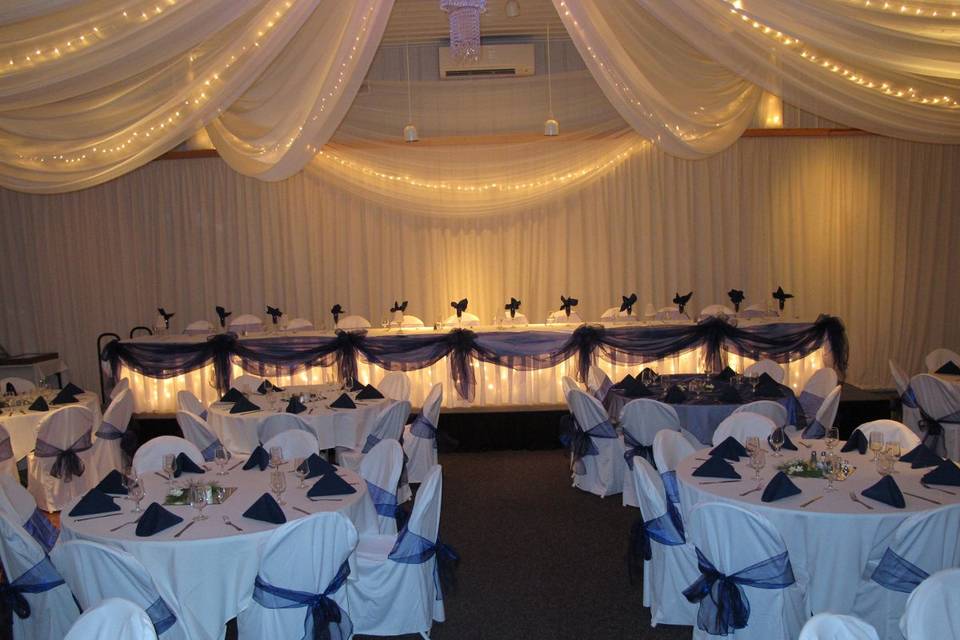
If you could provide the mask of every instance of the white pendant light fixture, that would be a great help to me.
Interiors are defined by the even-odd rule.
[[[409,61],[409,42],[405,43],[405,64],[408,99],[408,122],[403,130],[403,136],[405,141],[409,143],[415,142],[419,140],[417,128],[413,123],[412,112],[412,91]]]
[[[547,28],[546,48],[547,70],[548,92],[548,118],[544,123],[544,136],[557,136],[559,133],[559,124],[554,116],[552,108],[552,73],[551,62],[550,39],[550,26],[548,23]]]

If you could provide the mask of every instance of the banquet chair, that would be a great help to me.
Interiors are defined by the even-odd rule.
[[[316,435],[310,425],[302,418],[298,415],[290,413],[276,413],[267,416],[263,421],[259,423],[257,430],[259,441],[264,443],[282,433],[289,431],[297,431],[309,433],[316,439]]]
[[[732,414],[722,421],[718,426],[712,437],[712,443],[715,447],[728,437],[732,437],[745,446],[748,438],[752,436],[759,437],[763,443],[777,427],[775,423],[767,417],[758,413],[746,412]]]
[[[445,319],[443,323],[444,327],[466,327],[479,326],[480,324],[479,318],[474,314],[465,311],[459,319],[456,314],[452,314]]]
[[[696,607],[686,600],[681,592],[699,576],[694,548],[686,542],[678,510],[667,501],[663,481],[651,464],[644,458],[637,456],[632,466],[630,488],[634,493],[633,501],[639,506],[643,523],[642,532],[638,531],[639,523],[635,524],[631,536],[631,553],[637,541],[632,538],[636,535],[646,535],[649,541],[650,559],[643,562],[643,604],[651,609],[651,627],[658,624],[693,625],[696,620]]]
[[[186,335],[202,335],[209,334],[214,332],[214,326],[209,320],[198,320],[190,323],[185,328],[183,333]]]
[[[280,447],[282,451],[282,458],[289,461],[298,458],[308,458],[311,454],[319,454],[319,444],[317,438],[312,432],[297,430],[286,430],[277,434],[263,443],[263,448],[268,452],[274,447]]]
[[[408,459],[407,470],[408,482],[421,484],[431,468],[438,464],[438,429],[441,406],[443,398],[443,389],[442,384],[438,383],[433,386],[424,402],[420,412],[415,418],[411,424],[404,427],[402,441],[404,453]]]
[[[424,327],[424,323],[422,319],[416,316],[410,315],[403,315],[402,320],[398,321],[396,319],[392,319],[388,325],[392,328],[400,327],[405,328],[420,328]]]
[[[777,315],[776,311],[771,310],[760,304],[754,304],[746,307],[743,311],[739,312],[738,317],[745,319],[750,319],[772,317],[776,317]]]
[[[960,460],[960,389],[955,385],[929,374],[918,374],[911,379],[910,386],[913,389],[921,416],[922,439],[930,446],[934,446],[938,455],[945,455],[955,460]],[[942,437],[938,436],[936,425],[942,430]]]
[[[882,433],[885,446],[890,444],[896,441],[900,446],[902,453],[906,453],[916,447],[921,441],[919,437],[911,431],[903,423],[888,419],[881,419],[865,423],[856,428],[853,432],[860,431],[869,443],[869,438],[872,433]]]
[[[831,613],[819,613],[807,620],[800,632],[799,640],[879,640],[876,630],[868,623],[854,616]]]
[[[957,610],[960,603],[960,568],[950,568],[939,571],[922,581],[907,598],[904,613],[899,622],[900,631],[909,640],[940,640],[946,638],[960,638],[960,617]]]
[[[122,392],[129,389],[130,385],[129,378],[124,377],[116,384],[110,392],[109,396],[111,400],[113,399]]]
[[[159,436],[152,439],[140,447],[135,454],[132,465],[133,470],[139,477],[150,471],[163,471],[163,455],[185,453],[193,462],[202,467],[204,462],[202,453],[195,445],[183,438],[172,436]]]
[[[132,416],[134,399],[131,390],[127,389],[116,395],[111,401],[95,434],[96,438],[93,445],[93,472],[97,478],[101,478],[112,469],[123,470],[125,455],[120,444],[128,428]]]
[[[525,326],[529,324],[529,321],[526,315],[518,311],[512,318],[507,311],[502,318],[502,324],[505,326]]]
[[[622,492],[624,472],[627,467],[623,457],[623,448],[617,435],[602,404],[591,395],[579,390],[571,390],[567,396],[567,401],[576,421],[571,457],[573,469],[573,487],[604,497]]]
[[[287,331],[311,331],[315,329],[314,325],[310,320],[303,318],[294,318],[287,322],[285,329]]]
[[[673,430],[661,430],[656,433],[653,442],[653,452],[656,469],[662,474],[674,471],[683,459],[693,454],[696,450],[682,434]]]
[[[122,598],[108,598],[83,613],[71,627],[63,640],[89,640],[93,638],[112,638],[126,640],[157,640],[157,634],[149,617],[142,607]]]
[[[620,311],[619,306],[615,306],[607,309],[601,314],[600,321],[610,323],[627,322],[633,319],[635,316],[624,311]]]
[[[929,373],[934,373],[944,365],[951,361],[960,368],[960,355],[949,349],[943,348],[939,348],[930,352],[925,358],[925,364]]]
[[[259,332],[263,331],[264,327],[262,319],[256,315],[248,314],[241,314],[230,319],[227,323],[227,330],[234,332]]]
[[[604,371],[595,365],[591,365],[588,371],[587,384],[587,388],[592,395],[602,402],[613,385],[613,383]]]
[[[834,369],[830,367],[823,367],[814,372],[812,376],[806,382],[797,399],[803,409],[805,417],[809,420],[814,416],[828,394],[838,383],[837,375]]]
[[[894,360],[889,360],[889,367],[896,386],[900,401],[901,407],[901,421],[905,424],[917,435],[922,437],[922,433],[920,429],[920,413],[914,391],[910,385],[910,379]]]
[[[363,317],[358,315],[348,315],[338,321],[335,328],[346,331],[356,331],[368,329],[371,327],[370,321]]]
[[[263,382],[263,379],[257,376],[250,374],[243,374],[231,380],[230,386],[245,394],[250,394],[255,393],[260,384]]]
[[[711,448],[712,445],[705,444],[700,441],[696,435],[681,426],[680,432],[681,434],[695,450],[700,450],[704,449]]]
[[[373,531],[360,531],[361,535],[382,534],[396,535],[397,531],[398,503],[398,487],[403,464],[403,450],[399,443],[393,440],[382,440],[370,450],[360,463],[359,473],[366,483],[368,491],[378,517],[378,528]]]
[[[639,506],[635,501],[635,492],[633,486],[633,456],[643,456],[649,463],[654,464],[653,445],[656,434],[663,429],[679,431],[680,423],[675,409],[669,405],[652,399],[642,398],[631,400],[622,408],[619,418],[619,424],[622,429],[621,444],[626,467],[624,473],[622,498],[624,506]]]
[[[576,381],[576,380],[569,376],[562,376],[561,380],[563,395],[565,399],[567,395],[571,390],[582,390],[580,386]]]
[[[842,389],[841,385],[837,385],[826,397],[820,406],[813,420],[808,419],[807,425],[799,434],[805,439],[815,439],[824,438],[827,432],[834,424],[839,407]],[[791,429],[791,435],[799,431],[798,429]]]
[[[356,472],[359,471],[360,463],[364,455],[378,443],[385,439],[400,440],[404,432],[404,424],[410,413],[410,403],[405,401],[392,402],[377,415],[371,429],[365,434],[360,442],[359,449],[337,449],[338,464]]]
[[[762,415],[768,418],[778,427],[785,427],[788,421],[788,416],[786,408],[781,404],[775,401],[767,400],[759,400],[737,406],[731,414],[748,413],[753,413]]]
[[[713,304],[707,306],[700,312],[699,317],[701,320],[709,317],[727,317],[732,318],[736,316],[736,314],[734,310],[722,304]]]
[[[0,422],[0,475],[8,476],[19,479],[19,472],[17,466],[17,461],[14,456],[10,435],[6,428]]]
[[[904,612],[908,596],[925,578],[941,570],[960,566],[960,537],[944,533],[960,531],[960,512],[954,504],[916,513],[903,520],[891,534],[883,537],[883,547],[873,549],[856,588],[852,613],[872,624],[881,638],[902,639],[899,621]]]
[[[579,314],[572,310],[569,316],[566,315],[565,311],[561,309],[561,310],[554,311],[549,314],[546,320],[546,324],[582,324],[583,322]]]
[[[215,460],[217,447],[222,447],[227,453],[228,458],[233,455],[209,427],[207,422],[200,416],[189,411],[181,410],[176,412],[176,420],[185,440],[197,447],[200,452],[202,459],[207,462]]]
[[[707,576],[703,575],[686,589],[688,598],[708,592],[700,601],[693,640],[702,640],[729,632],[728,638],[762,640],[796,638],[806,617],[804,613],[804,586],[796,582],[785,545],[779,533],[766,518],[733,504],[709,502],[697,505],[690,513],[687,539],[695,547],[701,572],[711,573],[713,569],[740,588],[728,588],[719,581],[711,583]],[[749,611],[745,628],[725,628],[716,615],[717,597],[730,610],[728,597],[737,598],[739,593]]]
[[[401,401],[410,401],[411,385],[408,377],[403,371],[394,371],[386,374],[381,381],[379,385],[379,391],[386,397],[392,400]]]
[[[41,546],[2,510],[0,510],[0,556],[7,589],[12,585],[20,587],[35,586],[31,589],[18,590],[30,608],[25,618],[14,612],[11,616],[13,638],[29,640],[45,640],[64,637],[80,613],[71,592]]]
[[[83,540],[75,540],[56,545],[50,555],[51,560],[73,592],[82,610],[87,610],[110,598],[124,598],[145,610],[158,636],[164,640],[189,640],[191,636],[185,627],[179,601],[174,593],[163,585],[155,583],[146,569],[137,558],[127,552],[97,543]]]
[[[676,307],[670,306],[666,306],[658,309],[655,314],[654,319],[658,321],[672,321],[689,320],[689,317],[685,313],[681,313]]]
[[[439,527],[442,493],[442,469],[438,464],[429,471],[418,493],[410,519],[397,536],[387,535],[362,537],[356,549],[357,576],[347,584],[350,609],[356,634],[383,635],[419,634],[428,638],[433,621],[441,622],[445,620],[443,596],[436,581],[438,556],[449,557],[448,549],[439,541]]]
[[[181,390],[176,393],[177,411],[184,411],[189,412],[205,420],[207,419],[207,410],[198,398],[190,390]]]
[[[5,475],[0,477],[0,511],[6,511],[10,519],[19,524],[27,534],[31,537],[48,553],[59,537],[59,531],[45,514],[40,511],[33,496],[20,484],[19,480]]]
[[[284,525],[272,532],[263,549],[250,603],[237,616],[238,638],[256,640],[271,638],[327,637],[348,639],[352,637],[347,578],[351,572],[348,560],[357,545],[358,535],[352,523],[342,513],[317,513]],[[328,624],[339,627],[342,634],[321,635],[312,627],[322,609],[328,614]],[[337,623],[329,620],[331,611],[336,613]]]
[[[772,360],[766,359],[762,359],[754,363],[744,369],[743,374],[746,377],[750,377],[759,376],[766,373],[778,383],[782,384],[785,376],[785,372],[782,366]]]
[[[40,421],[37,433],[37,445],[33,452],[28,454],[28,489],[41,509],[48,511],[58,511],[72,499],[82,494],[99,481],[93,469],[92,433],[93,415],[89,409],[79,406],[68,406],[49,414]],[[78,467],[74,468],[73,463],[79,461]]]
[[[36,387],[35,383],[27,379],[19,377],[6,377],[1,379],[0,380],[0,395],[4,395],[7,391],[7,384],[12,385],[17,395],[35,391]]]

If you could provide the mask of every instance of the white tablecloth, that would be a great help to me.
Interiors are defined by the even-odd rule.
[[[77,396],[78,402],[64,405],[50,405],[49,412],[31,411],[25,407],[0,409],[0,422],[10,434],[15,459],[19,460],[35,448],[37,433],[41,419],[63,408],[71,406],[82,406],[90,410],[94,414],[93,432],[99,427],[102,417],[98,395],[91,392],[85,392]],[[56,391],[45,391],[44,395],[48,403],[56,396]],[[32,394],[28,396],[31,400],[37,396]]]
[[[84,539],[116,547],[132,554],[144,565],[156,583],[165,585],[178,598],[189,637],[201,640],[215,640],[221,637],[224,624],[250,603],[259,564],[260,549],[277,525],[244,518],[241,514],[269,489],[270,469],[244,471],[239,467],[224,476],[218,476],[212,471],[202,475],[186,474],[177,481],[184,486],[187,479],[216,482],[225,487],[237,487],[237,491],[221,505],[210,505],[202,511],[209,519],[193,524],[179,539],[173,537],[196,515],[196,510],[188,506],[170,506],[165,508],[185,518],[184,522],[148,538],[137,538],[134,523],[111,533],[111,528],[136,519],[139,514],[131,514],[132,502],[122,499],[116,500],[123,508],[122,515],[79,522],[68,515],[73,503],[63,510],[61,541]],[[362,480],[353,472],[342,468],[338,474],[357,488],[357,493],[340,497],[340,501],[310,501],[306,496],[306,489],[296,489],[297,476],[288,474],[288,490],[282,495],[287,504],[283,509],[288,522],[306,516],[292,508],[298,507],[312,513],[324,511],[340,511],[350,518],[359,529],[374,525],[377,517]],[[144,509],[153,501],[162,502],[166,492],[166,481],[153,473],[146,475],[146,498],[141,502]],[[223,522],[224,514],[245,531],[241,534]]]
[[[756,486],[746,458],[732,465],[743,478],[742,482],[723,484],[700,484],[713,480],[690,475],[706,454],[701,451],[686,458],[677,467],[682,511],[686,519],[692,507],[702,502],[719,500],[735,503],[769,519],[783,537],[795,574],[807,584],[807,600],[814,614],[822,612],[851,613],[860,575],[870,559],[878,559],[886,549],[889,537],[900,523],[913,513],[939,507],[934,504],[905,495],[906,508],[899,509],[859,496],[860,492],[880,480],[870,453],[862,455],[855,452],[841,454],[858,468],[846,481],[834,483],[838,491],[825,494],[826,479],[792,478],[803,493],[771,503],[761,502],[762,490],[742,497],[738,494]],[[960,498],[921,487],[920,478],[932,469],[911,469],[909,464],[897,462],[894,477],[901,490],[960,507]],[[760,473],[764,487],[777,472],[777,466],[790,459],[809,456],[810,449],[799,445],[800,452],[784,451],[783,458],[772,458],[768,452],[766,467]],[[872,511],[852,501],[849,495],[851,490],[873,507]],[[799,505],[819,495],[825,496],[803,509]],[[823,449],[822,441],[811,441],[816,452]],[[954,530],[942,535],[958,535]]]

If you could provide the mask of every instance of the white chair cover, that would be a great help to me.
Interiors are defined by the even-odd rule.
[[[901,633],[910,640],[939,640],[947,638],[960,638],[960,569],[952,568],[938,571],[922,582],[908,597],[904,613],[899,622]]]
[[[689,317],[685,313],[681,313],[676,307],[670,306],[666,306],[658,309],[654,317],[658,321],[674,321],[689,320]]]
[[[371,326],[370,322],[364,317],[357,315],[347,315],[339,320],[335,328],[347,331],[369,329]]]
[[[260,384],[263,382],[263,378],[250,374],[243,374],[231,380],[230,386],[244,393],[248,394],[255,393]]]
[[[131,390],[127,389],[113,397],[103,416],[101,423],[96,431],[96,438],[93,449],[94,472],[97,478],[101,478],[113,469],[122,471],[125,466],[124,462],[125,455],[121,448],[121,439],[126,432],[133,414],[134,398]]]
[[[28,454],[28,488],[40,508],[46,511],[58,511],[69,502],[99,482],[93,462],[92,436],[93,414],[88,408],[77,406],[68,406],[49,414],[40,421],[37,434],[37,443],[44,442],[59,450],[74,449],[83,467],[83,474],[66,481],[67,473],[62,473],[60,479],[51,475],[51,470],[57,462],[57,456],[46,457],[38,456],[36,450]]]
[[[724,316],[732,318],[736,316],[736,312],[732,309],[722,304],[714,304],[706,306],[701,312],[699,316],[701,319],[711,317],[717,317]]]
[[[157,635],[150,619],[142,608],[127,600],[120,598],[108,598],[83,613],[70,629],[64,640],[90,640],[94,638],[110,638],[126,640],[157,640]]]
[[[15,457],[13,451],[9,433],[4,426],[0,423],[0,475],[16,478],[19,482],[19,474]]]
[[[779,533],[767,519],[738,506],[724,503],[705,503],[695,506],[689,514],[688,539],[722,575],[732,576],[767,560],[786,554],[786,548]],[[806,617],[803,612],[804,593],[802,585],[795,582],[784,588],[761,588],[741,584],[745,598],[749,601],[750,613],[747,627],[736,630],[726,637],[737,638],[754,638],[761,640],[797,637]],[[699,619],[692,636],[696,640],[714,637],[699,628]],[[710,601],[710,595],[704,601]]]
[[[778,383],[782,383],[785,376],[785,372],[782,366],[772,360],[766,359],[762,359],[745,368],[742,375],[749,377],[756,376],[766,373]]]
[[[216,454],[216,448],[221,447],[226,448],[209,427],[206,421],[198,415],[188,411],[181,410],[176,412],[176,419],[185,439],[198,448],[204,461],[214,461]],[[228,457],[232,454],[227,450]]]
[[[943,348],[939,348],[930,352],[925,358],[925,364],[929,373],[934,373],[941,367],[948,362],[952,362],[960,367],[960,355],[949,349]]]
[[[319,444],[317,438],[312,432],[299,430],[284,430],[263,443],[264,449],[269,452],[272,447],[281,447],[283,459],[289,461],[299,457],[307,458],[312,454],[319,454]]]
[[[300,431],[309,433],[315,436],[309,424],[302,418],[295,414],[289,413],[278,413],[267,416],[258,426],[258,437],[260,442],[264,443],[282,433],[289,431]]]
[[[668,404],[646,398],[640,398],[628,402],[621,411],[619,418],[619,424],[622,429],[620,439],[623,449],[623,453],[627,466],[624,470],[623,491],[622,501],[625,506],[639,506],[635,501],[635,492],[633,486],[633,471],[629,468],[631,458],[635,455],[643,455],[648,461],[653,462],[653,444],[656,434],[663,429],[679,431],[680,423],[676,411]]]
[[[612,426],[603,405],[593,396],[578,390],[571,390],[566,398],[577,423],[578,434],[575,438],[581,438],[589,447],[590,453],[577,460],[574,455],[573,486],[582,490],[604,497],[622,492],[624,472],[627,467],[623,457],[623,447]]]
[[[830,613],[820,613],[809,619],[801,630],[799,640],[879,640],[876,630],[866,622],[854,616]]]
[[[813,419],[827,395],[838,383],[837,373],[831,367],[824,367],[816,371],[807,381],[798,397],[798,401],[803,409],[805,417],[809,420]]]
[[[421,563],[407,563],[391,559],[390,555],[400,537],[409,532],[430,543],[438,543],[438,537],[442,492],[442,468],[438,465],[430,470],[421,486],[410,518],[405,529],[397,536],[363,537],[357,547],[356,558],[358,573],[356,581],[348,584],[348,596],[356,634],[397,635],[412,633],[429,634],[433,619],[441,623],[445,618],[442,595],[438,593],[435,578],[436,555]]]
[[[255,315],[249,314],[241,314],[228,320],[227,327],[230,331],[237,332],[258,332],[263,331],[263,322],[261,318]]]
[[[738,317],[746,319],[773,317],[778,315],[776,311],[768,309],[763,304],[754,304],[748,306],[738,314]]]
[[[572,390],[582,390],[579,384],[572,377],[568,376],[563,376],[561,380],[562,387],[564,398],[566,398],[567,394]]]
[[[353,450],[337,449],[338,464],[358,473],[363,455],[379,442],[385,439],[400,440],[404,433],[404,424],[410,413],[410,403],[405,401],[391,403],[378,414],[371,428],[358,443],[358,448]]]
[[[614,323],[628,322],[636,319],[636,315],[629,314],[625,311],[620,311],[619,306],[615,306],[607,309],[603,312],[600,318],[601,322]]]
[[[199,399],[189,390],[180,390],[177,394],[177,410],[189,412],[206,420],[207,416],[206,409]]]
[[[808,424],[806,428],[802,430],[790,430],[802,434],[808,438],[821,438],[825,436],[826,431],[832,427],[838,411],[841,397],[842,387],[838,384],[827,396],[821,404],[812,422],[807,415]]]
[[[582,324],[582,319],[576,311],[572,311],[568,317],[563,309],[550,313],[546,321],[547,324]]]
[[[396,316],[390,321],[390,326],[394,328],[399,326],[403,328],[420,328],[424,326],[423,320],[416,316],[410,315],[402,315],[402,319],[398,320]]]
[[[459,319],[455,313],[447,317],[443,323],[445,327],[456,327],[460,326],[464,327],[479,326],[480,322],[478,316],[469,312],[464,311]]]
[[[184,330],[184,334],[189,335],[200,335],[212,333],[214,332],[214,326],[209,320],[198,320],[188,324]]]
[[[124,377],[114,386],[110,393],[109,398],[113,399],[123,391],[130,388],[129,378]]]
[[[515,316],[512,318],[507,310],[502,319],[502,324],[505,326],[525,326],[529,324],[529,321],[526,315],[520,312],[516,312]]]
[[[915,394],[910,385],[910,379],[900,367],[891,359],[889,363],[890,370],[901,402],[901,414],[902,422],[908,426],[915,434],[922,437],[920,426],[920,412],[916,402]]]
[[[44,551],[52,549],[59,537],[60,532],[45,514],[39,510],[33,496],[15,479],[8,476],[0,476],[0,511],[5,511],[12,522],[19,524],[27,534],[40,544]]]
[[[681,433],[671,430],[661,430],[656,433],[653,443],[654,460],[658,471],[662,474],[670,471],[674,471],[682,460],[697,451]]]
[[[683,536],[671,518],[680,518],[679,511],[669,514],[662,478],[648,461],[638,456],[634,460],[631,489],[634,493],[634,501],[639,507],[650,539],[651,559],[644,562],[643,593],[644,605],[651,609],[651,627],[660,624],[695,625],[697,608],[686,600],[681,592],[699,576],[696,557],[693,547],[683,541]]]
[[[31,494],[20,484],[19,480],[6,475],[0,476],[0,491],[15,515],[18,522],[22,524],[32,517],[37,507],[37,503]]]
[[[143,475],[148,472],[162,471],[164,454],[174,454],[185,453],[196,465],[203,466],[204,461],[201,451],[194,445],[185,439],[172,436],[158,436],[139,447],[133,459],[132,468],[137,475]]]
[[[160,637],[166,640],[189,640],[189,635],[183,624],[180,604],[175,594],[168,589],[155,583],[140,561],[127,552],[84,540],[75,540],[57,545],[51,553],[50,558],[74,593],[81,607],[85,611],[109,598],[122,598],[132,602],[146,611]]]
[[[392,400],[401,401],[410,401],[411,385],[408,377],[403,371],[394,371],[386,374],[381,381],[379,385],[379,391],[386,397]]]
[[[733,413],[722,421],[713,434],[712,443],[716,446],[728,437],[732,437],[745,446],[748,437],[757,436],[764,442],[776,427],[775,423],[764,415],[750,412]]]
[[[14,388],[17,394],[29,393],[35,391],[36,387],[35,383],[27,379],[19,377],[7,377],[0,379],[0,395],[6,394],[7,385],[11,384]]]
[[[929,374],[920,374],[912,378],[910,385],[916,397],[917,403],[922,411],[939,422],[943,430],[942,442],[937,442],[938,455],[945,455],[955,460],[960,460],[960,389],[955,385]]]
[[[397,441],[386,439],[377,444],[361,459],[359,474],[367,482],[368,494],[373,503],[378,516],[378,528],[371,531],[360,531],[361,535],[396,535],[397,531],[396,512],[398,504],[398,486],[403,463],[403,450]]]
[[[788,419],[787,409],[781,404],[777,402],[769,400],[759,400],[738,406],[732,413],[735,414],[747,412],[762,415],[768,418],[778,427],[782,427],[786,426]]]
[[[904,612],[909,593],[928,576],[941,570],[960,566],[960,538],[954,533],[960,530],[960,512],[954,504],[911,515],[900,523],[892,535],[883,539],[882,546],[871,551],[869,560],[861,576],[855,598],[852,613],[870,623],[877,630],[879,637],[894,640],[902,640],[899,622]]]
[[[609,390],[614,384],[607,374],[596,365],[591,365],[588,371],[587,384],[587,388],[592,395],[602,402]]]
[[[438,383],[433,386],[424,402],[421,412],[410,425],[404,426],[403,437],[403,448],[408,460],[407,465],[408,482],[415,483],[422,483],[430,469],[438,464],[438,435],[439,419],[443,396],[443,389],[442,384]]]
[[[905,425],[896,421],[887,419],[882,419],[865,423],[861,425],[853,431],[861,431],[868,442],[871,433],[878,432],[883,434],[885,444],[889,444],[895,441],[899,443],[901,448],[901,452],[905,453],[916,447],[920,442],[920,438],[917,436]]]
[[[276,598],[271,593],[271,588],[290,590],[306,596],[324,594],[341,609],[341,629],[349,627],[349,618],[353,616],[348,605],[348,584],[344,583],[342,573],[357,544],[358,536],[353,524],[341,513],[319,513],[282,526],[273,532],[263,549],[253,598],[249,606],[241,611],[237,616],[238,638],[256,640],[271,638],[300,638],[305,636],[305,620],[313,614],[310,606],[291,606],[296,603],[290,598]],[[342,638],[351,637],[348,631]]]
[[[310,331],[314,329],[314,325],[310,320],[303,318],[294,318],[287,322],[285,330],[290,331]]]
[[[14,522],[4,508],[0,510],[0,557],[7,583],[30,584],[42,584],[55,581],[61,577],[47,559],[43,549],[23,528],[20,523]],[[61,584],[37,593],[22,593],[30,608],[30,615],[22,619],[15,613],[11,614],[13,638],[31,640],[45,640],[64,637],[80,613],[66,584]],[[24,576],[31,569],[42,574],[38,579],[31,575]]]

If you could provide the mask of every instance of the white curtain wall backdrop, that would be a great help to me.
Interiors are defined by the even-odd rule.
[[[725,301],[728,288],[744,289],[748,303],[766,303],[778,284],[797,296],[788,305],[790,315],[810,318],[823,311],[839,315],[846,323],[851,345],[850,381],[863,385],[889,387],[888,357],[917,372],[925,352],[936,346],[960,346],[955,297],[960,283],[960,147],[866,136],[832,138],[744,138],[707,160],[679,160],[645,144],[594,180],[505,216],[411,214],[342,188],[335,170],[319,167],[272,184],[238,174],[217,158],[154,162],[105,184],[72,193],[43,196],[0,190],[0,341],[10,351],[59,350],[81,386],[96,387],[95,338],[103,330],[126,334],[133,325],[153,323],[157,305],[176,312],[174,331],[197,318],[215,319],[213,305],[263,315],[265,303],[330,326],[329,308],[336,302],[377,322],[396,298],[410,300],[408,311],[431,322],[448,313],[450,299],[470,297],[470,310],[488,322],[513,295],[533,321],[558,307],[560,293],[579,297],[581,315],[592,319],[634,290],[642,303],[666,304],[676,291],[694,290],[693,309]]]

